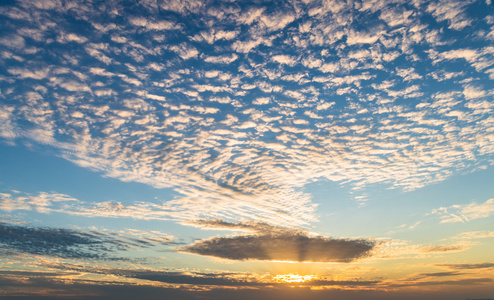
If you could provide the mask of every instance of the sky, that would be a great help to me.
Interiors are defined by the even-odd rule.
[[[494,299],[494,10],[491,0],[314,0],[240,1],[224,0],[4,0],[0,2],[0,298],[5,299],[234,299],[446,299],[451,300]]]

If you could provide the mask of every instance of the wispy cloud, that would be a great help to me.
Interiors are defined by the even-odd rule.
[[[437,266],[445,267],[453,269],[471,270],[478,269],[487,269],[494,268],[494,263],[467,263],[463,264],[438,264]]]
[[[473,231],[469,232],[465,232],[452,237],[452,239],[462,240],[479,239],[494,237],[494,231]]]
[[[490,215],[494,213],[494,199],[490,199],[482,203],[479,204],[475,202],[469,204],[461,205],[453,205],[449,207],[443,207],[433,210],[431,214],[436,214],[440,216],[442,220],[441,223],[451,223],[462,222],[464,223],[476,219],[489,217]]]
[[[420,251],[426,253],[445,252],[450,252],[463,251],[469,249],[469,247],[468,246],[458,245],[437,245],[439,246],[424,247],[420,249]]]

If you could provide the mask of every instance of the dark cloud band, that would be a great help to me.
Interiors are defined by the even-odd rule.
[[[0,256],[11,256],[20,253],[24,253],[38,255],[45,255],[62,258],[67,258],[101,260],[126,260],[126,258],[118,257],[113,256],[115,253],[128,250],[132,247],[139,248],[143,248],[175,242],[164,239],[158,240],[154,240],[143,238],[132,238],[121,235],[107,234],[103,232],[90,232],[61,228],[37,227],[22,225],[4,223],[0,222]]]
[[[181,252],[210,256],[234,260],[263,260],[286,261],[296,261],[301,262],[305,261],[320,262],[350,262],[356,259],[367,256],[374,247],[376,243],[366,240],[359,240],[337,239],[322,237],[313,237],[301,234],[295,234],[286,233],[275,235],[245,235],[233,237],[218,237],[199,241],[189,246],[180,248]]]

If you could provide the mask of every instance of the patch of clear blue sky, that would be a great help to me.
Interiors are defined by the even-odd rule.
[[[144,202],[161,203],[172,199],[179,194],[168,188],[155,188],[145,184],[134,182],[124,182],[115,178],[105,177],[100,173],[83,168],[55,155],[49,146],[34,145],[29,148],[21,144],[13,146],[0,143],[0,164],[2,168],[0,175],[0,192],[9,193],[14,189],[35,196],[42,192],[52,192],[65,194],[87,203],[113,201],[128,205],[138,202]],[[206,232],[193,227],[186,227],[170,221],[154,220],[142,220],[130,218],[92,217],[78,216],[61,213],[54,213],[46,214],[33,211],[15,210],[10,213],[4,212],[3,213],[22,220],[31,222],[35,225],[52,226],[74,226],[87,227],[93,226],[103,229],[110,229],[117,230],[129,228],[144,230],[156,230],[166,233],[173,234],[178,230],[183,238],[188,241],[194,238],[206,236]]]
[[[35,145],[30,149],[23,145],[9,146],[11,145],[0,144],[0,163],[2,167],[0,178],[2,189],[13,189],[32,194],[52,191],[69,195],[82,201],[89,202],[117,201],[123,204],[130,204],[141,201],[164,201],[171,200],[177,193],[168,188],[158,189],[146,184],[135,182],[124,182],[116,178],[106,177],[101,173],[80,167],[56,155],[56,151],[48,146]]]
[[[441,219],[436,215],[427,215],[434,209],[456,205],[468,204],[473,202],[482,203],[491,198],[494,193],[494,186],[492,182],[494,175],[494,167],[490,165],[487,169],[465,174],[455,174],[443,181],[436,183],[411,191],[404,191],[400,189],[389,189],[389,185],[378,184],[355,191],[350,184],[343,185],[325,180],[316,182],[306,185],[305,190],[311,194],[314,203],[318,203],[318,210],[319,222],[312,224],[316,232],[332,236],[391,237],[399,236],[403,239],[409,238],[424,240],[431,240],[471,230],[485,230],[487,224],[494,222],[490,218],[473,220],[467,223],[455,223],[439,224]],[[359,206],[355,199],[355,195],[364,195],[368,198],[364,206]],[[420,221],[416,228],[408,228]],[[406,224],[402,230],[397,227]],[[428,233],[423,235],[425,229]]]

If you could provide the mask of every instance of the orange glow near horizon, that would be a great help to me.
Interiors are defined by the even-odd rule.
[[[300,283],[310,281],[315,278],[317,277],[313,275],[307,275],[289,274],[285,274],[283,275],[278,275],[274,277],[274,280],[277,282],[288,283]]]

